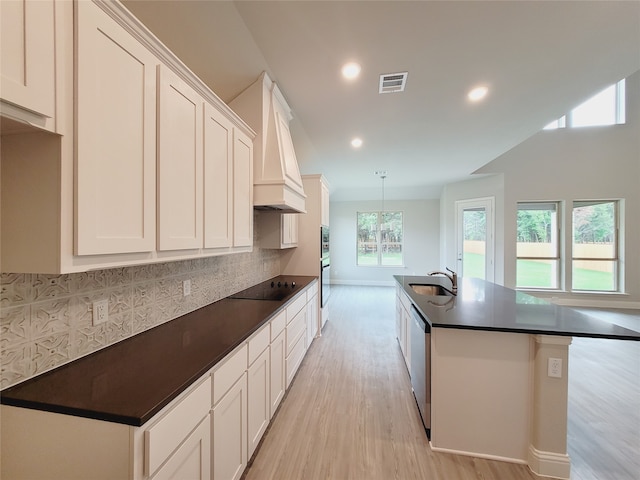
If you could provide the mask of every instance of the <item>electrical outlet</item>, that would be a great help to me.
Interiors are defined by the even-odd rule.
[[[105,323],[108,319],[108,299],[103,299],[105,300],[101,300],[93,302],[92,315],[92,321],[94,326],[100,324]]]
[[[183,281],[183,296],[187,296],[190,295],[191,291],[191,283],[190,279],[187,279]]]
[[[558,358],[548,358],[548,376],[555,378],[562,378],[562,359]]]

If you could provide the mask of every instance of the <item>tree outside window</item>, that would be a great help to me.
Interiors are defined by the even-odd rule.
[[[603,291],[618,291],[618,201],[579,201],[573,203],[572,286],[572,290]]]
[[[403,266],[403,212],[388,212],[357,212],[357,266]]]
[[[559,287],[559,273],[560,259],[558,209],[558,202],[533,202],[531,203],[519,203],[517,214],[517,238],[516,287],[524,288],[555,289]]]

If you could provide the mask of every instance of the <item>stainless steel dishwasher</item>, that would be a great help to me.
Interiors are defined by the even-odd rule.
[[[431,412],[431,346],[430,342],[431,330],[430,324],[425,320],[415,307],[411,305],[411,327],[410,331],[411,339],[410,355],[411,357],[410,372],[412,387],[416,401],[427,436],[430,440]]]

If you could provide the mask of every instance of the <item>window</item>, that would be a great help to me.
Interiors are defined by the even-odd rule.
[[[357,266],[403,266],[403,212],[388,212],[357,212]]]
[[[573,205],[572,281],[572,290],[597,291],[618,291],[618,265],[619,261],[618,250],[618,219],[619,201],[575,201]]]
[[[606,88],[580,105],[575,108],[567,115],[548,124],[544,129],[549,130],[568,127],[573,128],[591,126],[599,126],[619,124],[623,124],[626,122],[625,101],[626,96],[625,87],[625,81],[624,79],[619,82]]]
[[[519,203],[517,214],[517,236],[516,287],[523,288],[559,289],[560,267],[560,254],[559,241],[560,237],[559,206],[558,202],[537,202],[533,203]]]

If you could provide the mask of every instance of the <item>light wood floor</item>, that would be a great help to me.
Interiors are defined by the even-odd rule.
[[[243,478],[247,480],[404,480],[417,479],[466,480],[508,480],[539,479],[524,465],[432,452],[419,419],[408,376],[395,336],[395,289],[388,287],[333,286],[330,301],[330,319],[323,331],[323,336],[313,342],[290,389]],[[593,446],[589,440],[595,434],[587,425],[569,441],[584,444],[580,459],[573,459],[572,480],[639,479],[627,457],[638,457],[638,429],[631,423],[624,433],[631,449],[620,457],[611,457],[608,452],[599,452],[598,466],[592,468]],[[638,398],[631,389],[628,409],[639,408]],[[619,462],[629,468],[613,470]],[[571,356],[569,365],[580,363]],[[591,406],[586,409],[597,413],[598,409]],[[589,352],[593,346],[586,345],[585,351]],[[598,426],[599,431],[605,430],[605,426]]]

